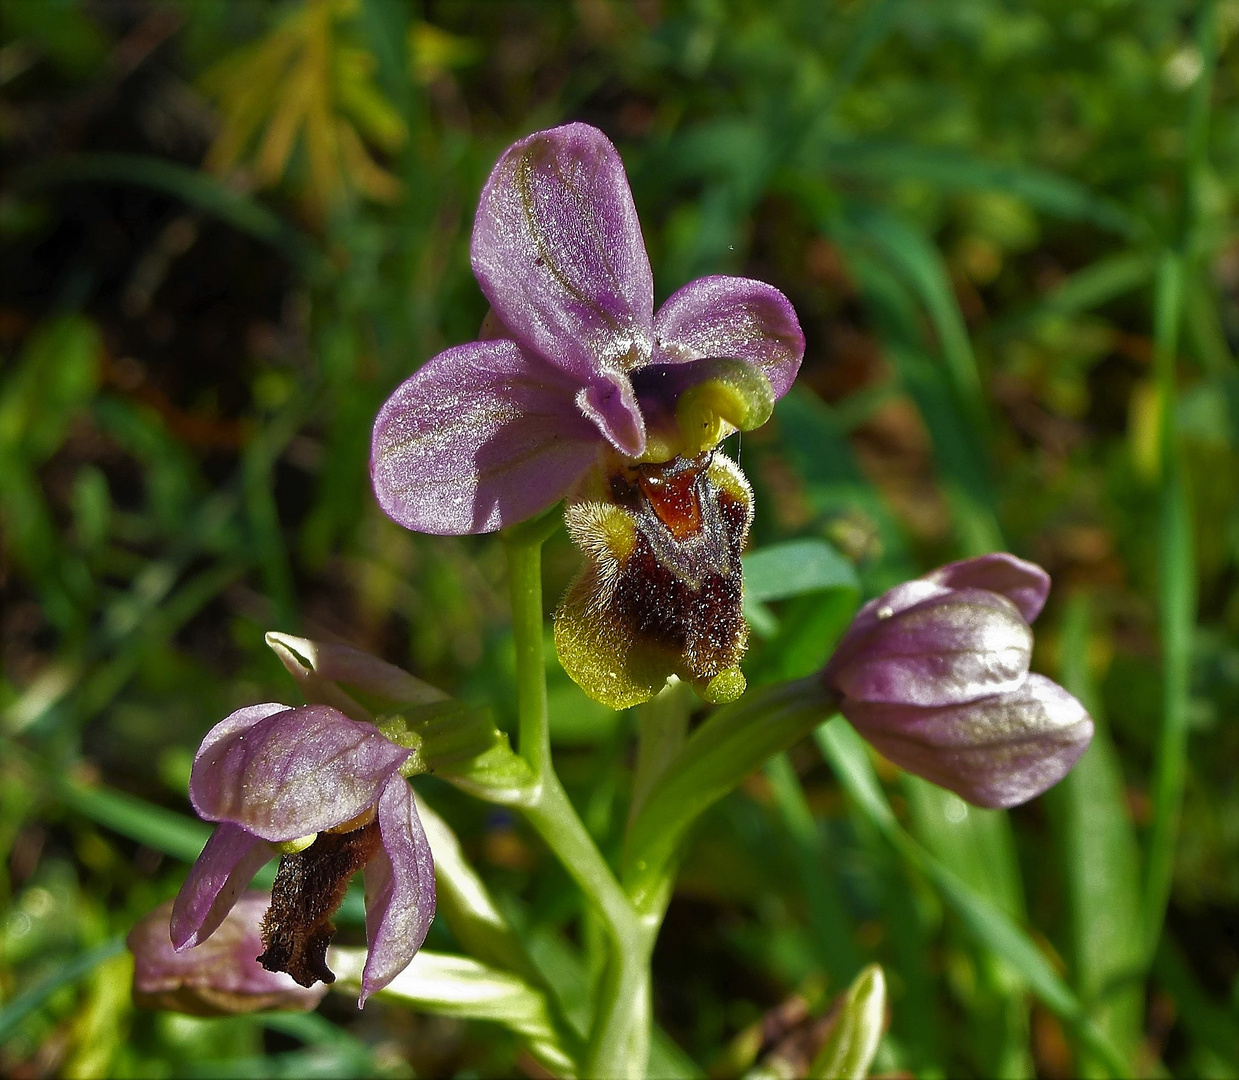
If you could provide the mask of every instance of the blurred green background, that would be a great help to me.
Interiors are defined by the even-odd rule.
[[[512,722],[512,658],[502,553],[494,539],[410,535],[379,514],[366,482],[370,422],[390,389],[441,348],[474,337],[486,307],[468,268],[468,239],[478,190],[503,147],[530,131],[578,118],[612,137],[628,167],[661,298],[701,273],[741,273],[777,284],[796,304],[809,342],[801,379],[768,426],[735,446],[759,496],[755,544],[819,537],[851,561],[867,594],[953,558],[1001,547],[1046,565],[1057,585],[1038,627],[1036,666],[1083,697],[1099,722],[1096,744],[1066,783],[1011,815],[982,812],[875,761],[908,848],[892,842],[808,740],[719,804],[696,831],[654,960],[662,1068],[736,1077],[768,1053],[789,1057],[827,1001],[871,958],[887,969],[892,1022],[876,1070],[920,1077],[1105,1075],[1106,1064],[1078,1040],[1087,1017],[1139,1075],[1227,1077],[1239,1074],[1239,136],[1239,4],[1141,0],[579,0],[571,2],[8,0],[0,7],[0,649],[0,1073],[9,1076],[506,1076],[529,1064],[503,1029],[330,996],[318,1014],[203,1020],[133,1011],[121,938],[138,917],[175,892],[205,833],[185,800],[191,755],[208,727],[244,703],[298,698],[261,635],[274,628],[366,647]],[[568,1000],[579,992],[588,924],[567,878],[524,825],[425,779],[417,790],[446,816]],[[604,851],[619,843],[632,767],[632,718],[610,714],[550,672],[557,764]],[[753,683],[812,672],[858,598],[835,588],[759,608],[747,671]],[[1031,967],[1013,963],[959,896],[982,897],[1024,929]],[[561,533],[547,549],[547,605],[555,604],[577,558]],[[1066,1000],[1028,974],[1039,963],[1070,991]],[[454,947],[439,925],[429,945]]]

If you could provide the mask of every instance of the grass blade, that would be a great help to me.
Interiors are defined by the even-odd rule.
[[[1155,368],[1160,399],[1161,481],[1159,516],[1159,621],[1163,658],[1163,718],[1158,737],[1152,787],[1152,814],[1145,882],[1145,944],[1149,958],[1154,954],[1159,940],[1172,885],[1175,846],[1185,782],[1192,638],[1196,608],[1193,530],[1175,422],[1175,359],[1182,308],[1183,262],[1179,255],[1167,252],[1159,266],[1155,296]]]
[[[1018,973],[1031,991],[1072,1029],[1106,1065],[1113,1077],[1129,1076],[1130,1069],[1113,1045],[1089,1018],[1081,1003],[1037,946],[1010,916],[978,893],[913,839],[899,824],[879,784],[860,736],[839,717],[816,729],[815,739],[849,796],[900,855],[928,876],[969,935],[979,944],[996,952]]]
[[[848,985],[860,969],[860,958],[851,934],[851,921],[827,845],[812,815],[798,777],[786,753],[779,753],[766,764],[765,773],[770,782],[776,809],[795,846],[797,863],[808,907],[810,923],[823,965],[835,987]]]
[[[54,973],[7,1004],[0,1012],[0,1044],[4,1041],[23,1020],[39,1008],[60,989],[76,982],[91,972],[100,964],[119,953],[124,946],[124,938],[117,936],[69,960]]]
[[[1139,854],[1133,825],[1127,811],[1119,762],[1109,734],[1096,685],[1088,666],[1089,601],[1080,594],[1071,600],[1065,613],[1061,645],[1063,685],[1083,702],[1097,725],[1093,741],[1082,760],[1048,796],[1061,837],[1071,915],[1071,946],[1077,991],[1096,1023],[1128,1061],[1135,1061],[1141,1043],[1144,1005],[1142,985],[1144,958],[1140,905]],[[1101,1063],[1086,1051],[1078,1064],[1081,1076],[1091,1077],[1106,1075]]]

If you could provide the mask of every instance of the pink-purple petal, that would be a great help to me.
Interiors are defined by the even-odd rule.
[[[534,134],[514,144],[501,157],[482,192],[473,231],[471,250],[474,274],[497,315],[520,342],[587,385],[602,370],[628,371],[649,361],[654,296],[652,276],[633,200],[621,159],[607,137],[589,125],[575,123]]]
[[[270,844],[233,824],[225,823],[216,828],[193,865],[171,908],[170,923],[170,938],[172,946],[179,951],[197,946],[211,936],[220,925],[257,872],[275,853]]]
[[[166,1009],[198,1015],[227,1015],[270,1009],[309,1010],[316,1006],[329,989],[325,983],[311,988],[300,987],[288,974],[266,971],[255,959],[263,950],[261,923],[271,897],[265,893],[247,892],[239,897],[210,940],[186,950],[175,950],[169,933],[173,902],[166,902],[137,923],[126,939],[135,961],[133,987],[135,1003],[144,1008]]]
[[[364,1005],[367,998],[390,983],[408,965],[424,941],[435,913],[434,863],[431,850],[419,818],[411,791],[404,778],[393,776],[380,797],[377,816],[382,845],[364,868],[368,953],[362,976],[359,1007]]]
[[[673,294],[657,312],[654,322],[654,364],[684,363],[705,358],[736,358],[757,364],[771,384],[776,399],[787,393],[800,367],[805,349],[805,339],[793,306],[779,290],[763,282],[740,277],[712,276],[692,281]]]
[[[999,809],[1024,803],[1060,781],[1085,752],[1093,735],[1093,723],[1080,702],[1058,685],[1040,675],[1032,674],[1014,691],[954,706],[927,709],[844,699],[841,708],[848,720],[888,759],[980,806]]]
[[[578,392],[575,399],[577,407],[615,448],[631,457],[638,457],[645,451],[646,431],[644,419],[632,384],[626,375],[613,373],[601,376]]]
[[[274,713],[245,730],[229,730],[221,737],[213,730],[200,748],[191,773],[190,799],[199,815],[208,820],[231,822],[266,840],[283,842],[334,827],[354,818],[376,802],[385,782],[412,753],[386,739],[372,725],[356,722],[330,706],[310,705]]]
[[[1051,583],[1049,575],[1038,565],[1004,552],[999,552],[947,564],[925,575],[925,580],[950,588],[970,588],[985,589],[1004,595],[1016,605],[1026,622],[1031,624],[1041,612],[1049,593]]]
[[[847,652],[832,659],[826,676],[842,696],[868,702],[929,706],[952,705],[1016,689],[1027,675],[1033,635],[1013,603],[998,594],[978,589],[947,590],[895,612],[880,604],[872,610],[873,621],[864,633],[847,642]]]
[[[279,703],[261,703],[236,710],[211,728],[203,739],[196,754],[196,758],[201,756],[218,743],[235,738],[238,734],[246,732],[260,722],[275,714],[290,710],[292,706]]]
[[[602,441],[597,428],[581,414],[573,400],[583,385],[506,339],[463,344],[435,356],[399,387],[382,407],[373,429],[371,471],[374,490],[383,510],[406,529],[435,534],[459,534],[491,531],[531,517],[560,500],[593,463]]]

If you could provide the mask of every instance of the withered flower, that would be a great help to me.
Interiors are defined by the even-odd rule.
[[[1080,702],[1050,679],[1028,672],[1033,640],[1030,624],[1043,608],[1051,584],[1048,575],[1038,566],[1002,552],[948,564],[919,579],[895,587],[861,608],[822,675],[839,698],[842,714],[888,759],[984,808],[1010,807],[1027,801],[1061,780],[1085,752],[1093,734],[1093,722]]]
[[[266,971],[255,959],[262,950],[261,924],[271,898],[266,893],[246,892],[239,898],[209,939],[192,948],[177,951],[170,940],[170,920],[174,901],[166,901],[135,925],[126,942],[135,959],[133,997],[138,1007],[167,1010],[203,1016],[218,1016],[274,1009],[305,1011],[316,1007],[328,989],[324,983],[308,988],[298,985],[287,973]]]
[[[201,818],[219,822],[172,907],[170,934],[177,951],[196,947],[218,928],[256,871],[276,853],[282,857],[261,931],[264,950],[257,960],[268,971],[285,971],[303,986],[335,981],[326,963],[326,950],[336,929],[331,920],[355,871],[364,870],[368,952],[359,1005],[403,970],[423,943],[435,910],[433,859],[409,787],[399,770],[412,752],[387,740],[371,725],[354,721],[333,708],[316,704],[297,708],[273,703],[242,708],[212,728],[199,748],[191,774],[190,799]]]
[[[372,480],[381,506],[394,520],[415,531],[452,534],[484,532],[522,522],[567,496],[569,530],[588,562],[557,616],[557,642],[568,672],[594,697],[617,708],[650,698],[675,671],[715,701],[735,697],[745,685],[737,663],[746,645],[738,557],[752,514],[752,493],[737,467],[715,449],[726,434],[762,425],[797,375],[805,343],[795,312],[782,292],[757,280],[719,276],[697,279],[678,290],[655,313],[651,269],[622,161],[604,134],[586,124],[573,124],[532,135],[505,151],[482,192],[470,249],[475,276],[491,306],[480,340],[437,354],[395,391],[378,415],[372,441]]]

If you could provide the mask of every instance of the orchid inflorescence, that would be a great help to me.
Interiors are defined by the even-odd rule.
[[[650,701],[676,676],[711,704],[732,702],[747,690],[740,665],[747,645],[741,557],[753,518],[753,493],[739,466],[719,449],[724,437],[762,425],[796,376],[806,345],[794,310],[777,288],[741,277],[707,277],[685,284],[655,311],[649,262],[620,156],[601,132],[582,123],[530,135],[504,152],[483,190],[471,241],[474,272],[490,307],[478,339],[432,357],[391,395],[374,425],[371,468],[375,493],[384,512],[409,529],[442,535],[508,530],[564,502],[563,521],[584,562],[555,613],[554,639],[562,666],[591,698],[617,709]],[[153,1001],[205,1009],[307,1005],[301,989],[334,979],[327,960],[335,913],[356,870],[365,871],[367,953],[359,1001],[389,985],[422,947],[435,910],[434,860],[406,777],[437,766],[472,794],[527,810],[549,845],[568,862],[578,850],[556,844],[558,782],[546,761],[517,759],[494,726],[476,721],[442,759],[430,750],[433,733],[453,732],[469,711],[399,669],[355,650],[272,634],[267,637],[313,703],[256,705],[236,711],[207,733],[194,762],[189,795],[198,814],[218,825],[175,903],[134,930],[140,993]],[[956,562],[889,590],[861,607],[819,677],[794,685],[780,708],[799,708],[814,726],[838,709],[885,758],[984,807],[1008,807],[1030,799],[1061,779],[1090,743],[1092,722],[1078,700],[1030,669],[1033,622],[1046,601],[1050,580],[1040,567],[1003,553]],[[270,898],[242,893],[262,865],[278,855],[281,863]],[[610,921],[618,963],[624,962],[623,915],[594,895]],[[539,638],[518,677],[542,680]],[[598,889],[600,858],[577,882]]]

